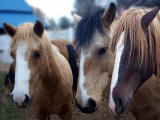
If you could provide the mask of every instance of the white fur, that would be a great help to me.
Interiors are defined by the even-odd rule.
[[[122,32],[120,36],[120,38],[116,47],[116,53],[114,67],[112,77],[110,89],[110,93],[109,106],[111,110],[115,113],[115,108],[116,106],[113,99],[113,91],[116,85],[117,85],[118,79],[118,75],[120,64],[121,57],[123,52],[124,46],[123,41],[125,33],[126,32]]]
[[[30,72],[31,72],[28,65],[28,61],[26,61],[26,57],[27,47],[25,42],[23,42],[22,45],[18,45],[16,52],[16,62],[15,77],[15,84],[14,88],[12,92],[14,102],[18,103],[19,105],[23,105],[22,104],[25,99],[25,95],[28,95],[29,97],[29,86]]]
[[[81,50],[80,61],[80,68],[79,73],[80,71],[79,76],[80,74],[79,84],[81,93],[82,101],[82,107],[85,107],[87,104],[89,97],[87,94],[87,92],[84,86],[85,81],[84,68],[85,60],[85,56],[83,50]]]

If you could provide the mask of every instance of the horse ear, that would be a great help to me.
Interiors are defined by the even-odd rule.
[[[83,18],[75,13],[72,13],[73,18],[76,24],[78,24],[81,19]]]
[[[159,8],[155,8],[155,9],[147,13],[142,17],[141,22],[142,27],[144,31],[146,31],[148,27],[155,17],[159,11]]]
[[[4,29],[6,33],[12,37],[16,34],[17,28],[13,26],[8,24],[5,22],[4,24],[3,22]]]
[[[42,37],[42,35],[44,31],[44,27],[42,23],[38,20],[37,20],[33,28],[36,35],[39,35],[37,36]]]
[[[102,19],[104,24],[107,28],[110,27],[110,26],[112,23],[115,17],[116,11],[116,7],[114,3],[111,3],[108,9],[106,9],[102,17]]]

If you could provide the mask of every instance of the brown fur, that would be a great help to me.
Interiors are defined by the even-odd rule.
[[[132,100],[131,110],[134,115],[135,116],[137,120],[160,120],[160,93],[159,89],[160,89],[158,78],[157,80],[155,76],[152,76],[138,91],[134,97],[133,102]]]
[[[26,56],[26,60],[28,60],[29,67],[31,71],[30,84],[30,95],[33,96],[32,106],[36,116],[39,120],[43,120],[47,119],[49,115],[54,113],[60,116],[62,120],[70,120],[72,116],[72,73],[69,64],[65,58],[60,54],[59,50],[56,46],[52,45],[51,44],[47,37],[45,31],[41,37],[41,38],[34,33],[33,28],[33,24],[27,23],[21,25],[17,28],[16,33],[13,38],[11,45],[11,53],[15,61],[16,61],[16,57],[15,59],[16,54],[15,52],[18,44],[22,44],[22,42],[26,41],[28,48],[28,50]],[[32,56],[35,51],[39,51],[41,56],[40,59],[34,60],[36,59]]]
[[[73,43],[67,40],[59,39],[61,40],[52,40],[51,43],[57,47],[58,47],[62,55],[68,60],[69,57],[66,45],[68,44],[72,44]]]

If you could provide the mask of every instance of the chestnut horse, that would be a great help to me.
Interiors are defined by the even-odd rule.
[[[113,70],[114,60],[114,56],[111,50],[111,40],[112,34],[116,26],[117,26],[118,20],[113,21],[114,19],[113,20],[115,13],[115,8],[113,4],[111,4],[109,9],[107,9],[104,13],[104,9],[101,14],[100,16],[96,15],[99,14],[100,10],[94,13],[93,15],[82,18],[79,16],[75,14],[73,14],[73,16],[77,25],[76,28],[76,35],[75,39],[74,44],[75,49],[78,55],[78,60],[80,64],[80,74],[78,82],[78,90],[75,98],[78,106],[82,112],[87,113],[91,113],[98,109],[90,108],[89,108],[90,106],[88,99],[84,99],[88,96],[94,100],[96,104],[98,107],[102,97],[102,93],[105,89],[105,87],[110,86],[111,75]],[[138,91],[133,100],[131,110],[137,120],[151,120],[149,119],[153,118],[156,120],[160,120],[160,111],[158,101],[160,101],[160,97],[158,95],[159,93],[157,89],[160,88],[157,84],[158,81],[153,78],[152,78],[145,84],[144,84],[142,88]],[[81,53],[82,51],[86,54],[85,58],[82,59]],[[82,103],[82,99],[86,101],[83,103],[88,103],[85,107]],[[103,72],[107,74],[107,76],[103,76]],[[146,116],[146,112],[151,112],[149,113]],[[82,63],[80,62],[83,62],[83,66],[81,67]],[[84,71],[83,75],[81,72],[83,72]],[[109,24],[111,25],[107,25],[107,23]],[[107,91],[109,92],[109,88]],[[105,20],[104,18],[105,15]]]
[[[56,46],[52,45],[47,36],[42,23],[40,21],[36,21],[34,25],[30,23],[24,23],[17,27],[17,28],[6,23],[4,23],[4,27],[6,32],[12,37],[11,50],[11,54],[14,60],[15,68],[15,82],[13,90],[11,94],[13,100],[18,106],[23,107],[27,106],[32,102],[33,109],[37,118],[40,120],[44,120],[49,119],[49,115],[54,113],[58,115],[63,120],[71,120],[72,116],[72,97],[73,99],[72,90],[72,72],[70,68],[69,64],[65,57],[61,54],[59,50]]]
[[[73,92],[75,95],[77,87],[78,73],[78,67],[76,61],[76,57],[74,49],[72,45],[72,42],[71,42],[67,40],[59,39],[55,39],[57,40],[52,40],[51,43],[52,44],[59,48],[60,52],[68,61],[70,65],[72,71],[73,79],[73,87],[72,85]],[[10,67],[9,71],[5,78],[4,82],[5,90],[7,95],[10,95],[13,90],[14,86],[15,76],[15,63],[13,62]]]
[[[128,110],[132,99],[137,90],[154,74],[159,78],[160,62],[160,27],[159,14],[157,15],[159,8],[157,8],[153,10],[144,9],[140,8],[133,8],[123,12],[121,16],[118,24],[116,28],[115,29],[115,33],[113,37],[112,45],[112,49],[115,53],[115,60],[114,67],[110,89],[110,94],[109,105],[114,114],[118,114],[116,115],[121,115],[125,114]]]

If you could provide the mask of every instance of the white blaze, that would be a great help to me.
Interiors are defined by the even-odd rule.
[[[87,104],[89,96],[88,97],[87,92],[84,86],[85,80],[84,71],[85,57],[83,50],[81,50],[80,61],[80,67],[79,74],[80,72],[79,76],[80,74],[79,84],[81,93],[82,101],[82,107],[85,107]]]
[[[25,95],[28,95],[29,97],[29,84],[30,74],[30,70],[28,66],[28,61],[25,60],[26,50],[27,52],[27,47],[25,42],[23,42],[22,45],[18,45],[16,52],[16,62],[15,77],[15,84],[14,88],[12,92],[13,98],[14,101],[20,105],[22,104],[25,99]]]
[[[115,87],[118,81],[118,74],[119,70],[120,62],[124,47],[123,41],[125,33],[126,32],[122,32],[120,36],[120,38],[116,47],[116,53],[114,65],[114,69],[113,70],[111,83],[110,90],[110,91],[109,106],[113,113],[114,112],[115,114],[115,108],[116,106],[113,99],[113,90]]]

